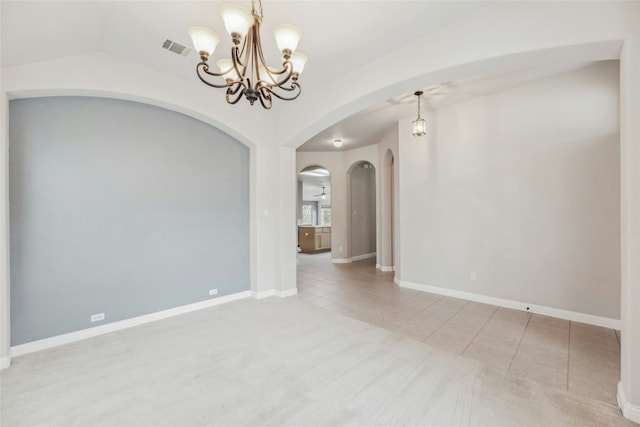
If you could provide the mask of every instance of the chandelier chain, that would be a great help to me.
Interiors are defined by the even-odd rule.
[[[263,13],[262,0],[252,0],[252,14],[257,20],[261,21],[263,17]]]

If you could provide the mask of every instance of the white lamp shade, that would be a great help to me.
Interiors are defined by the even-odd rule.
[[[220,41],[218,34],[211,30],[205,27],[196,26],[189,28],[188,33],[193,43],[194,47],[197,52],[205,52],[212,55]]]
[[[221,73],[225,73],[224,79],[238,80],[238,75],[233,67],[233,63],[231,59],[225,58],[223,59],[219,59],[216,63]]]
[[[413,136],[414,136],[418,137],[426,134],[426,123],[424,119],[420,118],[419,118],[414,121],[413,122]]]
[[[308,57],[304,54],[299,52],[294,52],[291,57],[290,60],[293,66],[293,71],[299,73],[297,74],[301,74],[307,61],[308,61]]]
[[[241,7],[234,5],[226,5],[221,8],[221,14],[227,31],[231,36],[233,33],[237,33],[244,37],[245,37],[249,28],[254,24],[254,19],[249,11]]]
[[[296,50],[299,41],[301,37],[301,33],[299,29],[291,25],[284,24],[277,26],[274,30],[274,34],[278,48],[282,51],[286,49],[292,51],[292,52]]]

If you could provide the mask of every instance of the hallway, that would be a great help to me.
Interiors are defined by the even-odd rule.
[[[347,264],[331,264],[330,252],[316,255],[298,254],[297,281],[298,293],[297,298],[319,307],[387,329],[425,342],[441,349],[478,360],[490,366],[543,384],[616,405],[616,389],[620,376],[620,334],[614,330],[470,301],[402,288],[393,283],[393,273],[383,273],[375,269],[374,259]]]

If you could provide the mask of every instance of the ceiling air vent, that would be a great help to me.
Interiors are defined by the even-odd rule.
[[[182,56],[188,56],[191,51],[191,49],[177,42],[175,42],[169,39],[166,39],[163,44],[162,47],[172,52]]]

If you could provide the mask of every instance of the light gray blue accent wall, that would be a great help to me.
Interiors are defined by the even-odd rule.
[[[11,243],[11,322],[12,346],[209,299],[209,289],[218,289],[216,298],[250,289],[249,206],[249,149],[218,129],[182,114],[140,103],[100,98],[76,97],[57,97],[10,100],[10,221]],[[90,315],[105,312],[105,321],[90,323]]]

